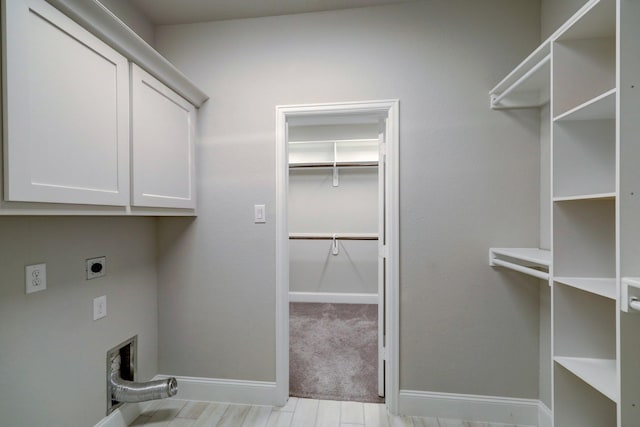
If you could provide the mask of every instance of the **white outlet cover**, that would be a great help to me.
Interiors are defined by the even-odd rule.
[[[29,265],[25,267],[25,285],[26,293],[28,294],[40,291],[46,290],[46,264],[42,263],[44,264]]]
[[[93,320],[97,320],[101,318],[106,317],[107,313],[107,304],[106,295],[102,295],[104,296],[97,297],[93,299]]]

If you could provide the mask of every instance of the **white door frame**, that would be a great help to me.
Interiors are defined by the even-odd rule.
[[[387,242],[386,313],[387,343],[385,380],[386,384],[386,403],[391,413],[397,414],[399,393],[399,100],[383,100],[343,103],[276,106],[276,113],[276,289],[276,400],[279,405],[285,404],[289,394],[289,248],[288,225],[288,159],[287,126],[288,119],[294,117],[345,114],[379,114],[386,117],[387,166],[385,170],[387,190],[386,206],[388,235]]]

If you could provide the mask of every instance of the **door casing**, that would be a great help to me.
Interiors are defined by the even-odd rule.
[[[288,146],[287,135],[288,121],[293,118],[349,115],[358,114],[376,114],[385,120],[386,156],[386,166],[384,170],[386,185],[385,213],[386,242],[385,255],[387,259],[385,278],[385,307],[386,345],[385,398],[388,409],[393,414],[397,414],[399,391],[399,100],[381,100],[353,102],[276,106],[276,300],[276,403],[283,406],[289,397],[289,248],[288,225]]]

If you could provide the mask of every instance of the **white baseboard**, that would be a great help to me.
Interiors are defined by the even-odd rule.
[[[378,294],[362,293],[336,293],[314,292],[289,292],[289,302],[296,302],[319,303],[333,303],[356,304],[378,304]]]
[[[487,422],[513,424],[524,426],[539,426],[540,400],[474,395],[470,395],[404,390],[400,390],[398,405],[399,413],[405,415],[457,419],[466,421]]]
[[[235,380],[231,380],[208,378],[186,377],[177,376],[178,386],[178,393],[175,397],[176,399],[233,403],[259,405],[277,405],[276,382],[270,382]],[[166,375],[157,375],[153,380],[170,378]]]
[[[94,427],[128,427],[139,415],[143,413],[145,409],[150,403],[148,402],[143,402],[141,403],[127,403],[114,410],[113,412],[98,422]]]
[[[544,403],[540,401],[539,404],[539,416],[538,427],[553,427],[553,414],[550,408],[547,407]]]

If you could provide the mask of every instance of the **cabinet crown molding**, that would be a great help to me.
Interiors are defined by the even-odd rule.
[[[70,17],[80,25],[116,50],[131,61],[137,64],[186,99],[195,106],[199,108],[209,97],[179,70],[132,30],[114,14],[97,0],[45,0]]]

